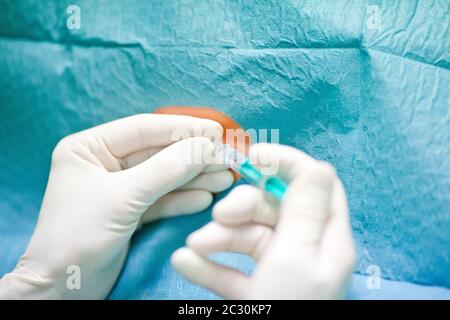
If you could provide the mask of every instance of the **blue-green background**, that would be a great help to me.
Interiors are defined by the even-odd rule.
[[[171,0],[162,1],[118,0],[0,0],[0,275],[12,270],[18,257],[23,253],[35,224],[49,171],[50,154],[56,143],[63,136],[110,120],[172,104],[214,106],[230,115],[246,128],[280,128],[280,143],[293,145],[335,165],[348,193],[353,231],[358,251],[357,273],[364,274],[370,265],[380,265],[383,280],[381,290],[368,290],[363,276],[355,275],[349,296],[353,298],[393,298],[416,297],[450,298],[450,256],[450,64],[449,1],[299,1],[231,1]],[[145,228],[135,236],[129,258],[111,298],[212,298],[211,294],[182,280],[171,268],[168,261],[171,252],[183,244],[185,236],[209,220],[209,212],[165,221]],[[81,30],[68,30],[66,9],[71,3],[81,7]],[[238,255],[228,254],[217,257],[224,262],[250,271],[252,263]],[[379,9],[379,28],[370,28],[374,13],[368,7],[374,5]]]

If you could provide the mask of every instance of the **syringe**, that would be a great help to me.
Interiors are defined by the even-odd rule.
[[[265,175],[257,168],[249,162],[251,160],[242,153],[226,144],[220,144],[215,146],[218,155],[224,162],[226,166],[237,172],[246,180],[251,184],[261,188],[280,201],[283,197],[284,193],[287,188],[287,184],[281,179],[275,176]]]

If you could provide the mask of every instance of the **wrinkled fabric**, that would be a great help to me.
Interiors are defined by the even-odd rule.
[[[51,151],[59,139],[68,134],[127,115],[151,111],[162,105],[210,105],[228,114],[245,128],[280,129],[280,142],[294,146],[335,165],[347,191],[353,231],[358,253],[356,273],[365,275],[373,264],[380,267],[382,278],[389,281],[377,291],[367,290],[363,276],[356,275],[348,298],[407,297],[447,297],[450,286],[450,112],[449,1],[198,1],[194,0],[148,1],[91,0],[68,1],[0,0],[0,195],[0,275],[10,271],[25,248],[35,225],[48,174]],[[189,233],[211,219],[208,211],[193,216],[171,219],[146,226],[135,236],[128,260],[110,298],[215,298],[212,294],[181,279],[169,265],[170,253],[183,244]],[[250,272],[253,265],[247,258],[232,253],[216,256],[219,261]],[[81,30],[68,30],[66,7],[77,3],[81,9]]]

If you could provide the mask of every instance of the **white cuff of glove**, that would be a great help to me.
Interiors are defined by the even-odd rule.
[[[19,268],[3,276],[0,280],[0,300],[20,300],[24,299],[35,300],[40,300],[44,299],[51,300],[61,299],[61,296],[53,286],[51,282],[44,279],[42,277],[35,273],[20,266]]]

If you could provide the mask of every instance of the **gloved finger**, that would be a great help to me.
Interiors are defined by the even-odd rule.
[[[174,143],[176,139],[182,136],[184,138],[196,136],[221,137],[224,129],[216,122],[211,120],[187,116],[151,114],[140,114],[116,120],[87,130],[82,134],[92,135],[98,137],[103,141],[107,148],[115,157],[120,158],[137,151],[153,147],[163,147]]]
[[[142,163],[129,169],[113,173],[118,178],[123,180],[119,182],[133,190],[137,196],[136,200],[141,202],[141,205],[147,207],[160,197],[184,185],[198,175],[206,168],[205,155],[210,154],[214,148],[213,144],[208,138],[202,137],[194,137],[179,141],[167,147]]]
[[[128,155],[121,159],[119,159],[122,170],[131,168],[141,163],[150,158],[157,153],[166,147],[152,147],[154,148],[149,148],[134,152]]]
[[[318,161],[301,151],[297,149],[288,146],[276,144],[259,143],[251,146],[250,148],[249,155],[250,161],[256,166],[262,169],[263,174],[273,175],[277,175],[284,179],[288,182],[292,180],[294,177],[307,168],[314,166]]]
[[[330,279],[335,278],[339,275],[349,275],[353,269],[355,261],[355,251],[352,236],[349,218],[347,203],[344,189],[341,182],[337,181],[335,185],[331,199],[331,216],[325,228],[319,251],[319,257],[320,263],[317,264],[323,269],[318,271]]]
[[[174,252],[171,258],[171,262],[176,271],[192,283],[205,287],[218,294],[226,299],[244,299],[249,286],[250,278],[244,274],[234,269],[223,266],[210,261],[188,248],[181,248]]]
[[[166,147],[152,147],[135,152],[128,155],[121,159],[118,159],[120,162],[121,169],[127,169],[139,164],[148,159],[165,148]],[[202,172],[214,172],[223,171],[229,169],[223,164],[218,164],[212,163],[207,166]]]
[[[208,255],[219,252],[235,252],[249,255],[257,261],[272,238],[273,230],[267,226],[256,224],[250,224],[232,227],[222,225],[215,222],[210,222],[209,224],[194,232],[187,238],[187,246],[197,252],[203,255]]]
[[[213,200],[213,196],[210,192],[203,190],[187,190],[185,191],[173,191],[164,196],[159,199],[145,211],[141,218],[141,223],[148,223],[160,219],[199,212],[209,207]]]
[[[203,172],[216,172],[220,171],[229,170],[224,164],[213,164],[215,163],[208,165]]]
[[[208,173],[202,173],[179,189],[184,190],[199,189],[206,190],[212,192],[219,192],[223,191],[227,189],[232,185],[234,181],[234,177],[232,173],[228,170],[223,171]]]
[[[334,169],[326,164],[322,163],[317,165],[296,177],[289,185],[280,208],[280,215],[276,231],[277,233],[277,240],[283,248],[290,248],[298,254],[308,255],[317,253],[317,249],[320,243],[324,227],[329,218],[331,196],[335,177]]]
[[[239,225],[254,222],[273,227],[276,223],[278,215],[277,210],[277,202],[265,196],[262,190],[259,189],[250,185],[240,185],[235,188],[223,199],[216,204],[213,209],[213,217],[216,221],[226,225]]]

